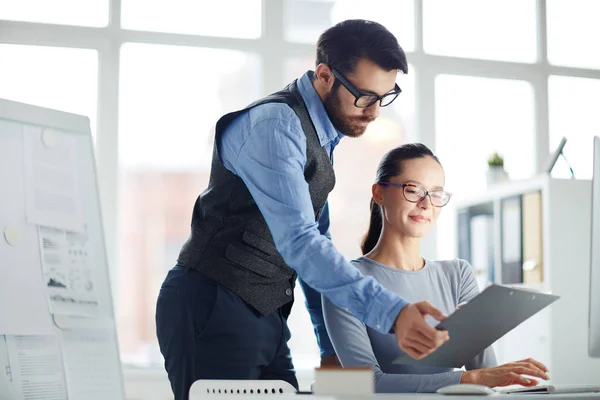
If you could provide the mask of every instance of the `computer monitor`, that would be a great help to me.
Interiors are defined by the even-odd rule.
[[[591,213],[592,217],[591,222],[591,245],[590,268],[590,285],[589,308],[589,336],[588,353],[590,357],[596,358],[600,358],[600,137],[594,137],[594,155],[593,168]]]
[[[560,142],[556,149],[552,154],[549,160],[546,169],[547,174],[551,174],[552,171],[561,154],[564,156],[563,151],[565,145],[567,141],[566,137],[562,137]]]

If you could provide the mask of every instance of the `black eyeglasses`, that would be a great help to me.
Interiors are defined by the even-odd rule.
[[[403,194],[406,200],[413,203],[418,203],[423,200],[427,196],[429,196],[431,203],[436,207],[442,207],[448,204],[452,195],[448,192],[442,190],[438,190],[430,192],[424,189],[412,184],[400,184],[388,182],[380,182],[378,184],[387,186],[389,185],[403,188]]]
[[[358,90],[355,86],[350,83],[350,81],[334,68],[331,69],[334,75],[340,82],[355,98],[354,105],[359,108],[367,108],[379,101],[381,108],[390,105],[398,96],[402,92],[396,82],[394,90],[387,93],[382,96],[377,95],[376,93]]]

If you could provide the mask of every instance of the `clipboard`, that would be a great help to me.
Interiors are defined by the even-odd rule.
[[[405,354],[395,359],[392,364],[424,365],[453,368],[460,368],[473,359],[500,338],[520,324],[561,297],[559,296],[500,285],[492,284],[469,302],[453,313],[435,327],[439,330],[447,330],[450,335],[450,339],[432,354],[420,360],[416,360]]]

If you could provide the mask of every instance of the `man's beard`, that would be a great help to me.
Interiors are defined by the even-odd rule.
[[[330,92],[325,95],[323,104],[334,127],[344,135],[350,137],[359,137],[364,134],[367,126],[364,122],[372,122],[375,118],[366,116],[348,117],[343,115],[341,104],[338,93],[340,86],[332,88]]]

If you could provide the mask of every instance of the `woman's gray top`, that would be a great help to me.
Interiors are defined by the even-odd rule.
[[[398,345],[394,334],[382,334],[366,326],[344,309],[337,307],[323,296],[323,309],[327,330],[342,365],[346,367],[368,366],[374,369],[375,391],[381,393],[416,392],[433,392],[442,387],[460,382],[462,371],[448,368],[391,364],[394,359],[404,354]],[[411,302],[427,300],[447,315],[451,314],[460,303],[468,301],[479,293],[473,267],[464,260],[426,261],[423,269],[416,271],[407,271],[389,267],[365,257],[361,257],[352,262],[363,274],[372,276],[385,287]],[[490,347],[464,367],[468,370],[497,366],[494,350]],[[436,321],[428,317],[429,324],[436,325]]]

